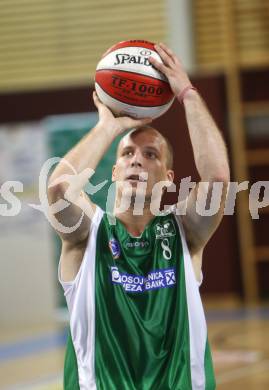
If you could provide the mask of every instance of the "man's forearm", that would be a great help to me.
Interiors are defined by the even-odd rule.
[[[74,174],[73,168],[78,174],[87,168],[95,170],[99,162],[115,138],[116,134],[103,128],[101,125],[97,125],[94,129],[83,137],[80,142],[76,145],[64,156],[64,160],[68,162],[72,168],[71,170],[65,162],[60,162],[55,169],[51,176],[50,181],[52,182],[56,179],[65,174]]]
[[[189,132],[194,154],[195,163],[202,181],[229,181],[229,167],[227,153],[225,144],[221,134],[206,106],[199,94],[193,90],[189,90],[184,99],[184,105]]]

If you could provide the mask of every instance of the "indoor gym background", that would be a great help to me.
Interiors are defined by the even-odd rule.
[[[23,192],[17,194],[21,207],[17,215],[0,218],[0,389],[61,389],[67,316],[57,278],[57,261],[59,245],[43,213],[29,205],[39,205],[38,190],[40,169],[47,158],[61,154],[86,131],[93,126],[97,119],[91,96],[95,67],[103,51],[118,41],[135,38],[166,42],[180,56],[194,83],[206,101],[228,144],[232,169],[232,180],[240,182],[248,180],[250,184],[259,180],[268,181],[269,149],[269,29],[268,24],[269,6],[266,0],[151,0],[147,1],[97,0],[60,1],[56,0],[0,0],[0,185],[8,181],[20,181],[23,185]],[[221,226],[208,246],[204,256],[204,282],[201,290],[204,298],[219,389],[267,389],[269,385],[268,309],[269,275],[268,208],[260,209],[259,219],[252,220],[248,208],[249,191],[244,191],[237,198],[235,215],[225,216]],[[197,179],[182,107],[175,103],[168,113],[153,123],[177,145],[175,166],[177,183],[184,177],[191,175],[193,180]],[[105,160],[99,174],[108,176]],[[0,205],[6,201],[0,195]],[[109,157],[113,159],[113,149]]]

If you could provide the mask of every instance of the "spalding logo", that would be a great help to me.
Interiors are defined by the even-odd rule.
[[[144,49],[140,51],[140,54],[143,56],[150,56],[152,53],[150,50]]]
[[[137,56],[128,54],[120,53],[122,54],[116,54],[116,62],[114,62],[114,65],[125,64],[131,64],[129,63],[144,65],[148,66],[152,66],[152,65],[149,61],[148,57]]]

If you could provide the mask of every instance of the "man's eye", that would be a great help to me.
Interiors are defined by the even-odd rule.
[[[151,152],[146,152],[146,156],[151,159],[155,159],[157,157],[156,154],[157,153]]]
[[[123,151],[123,156],[132,156],[133,154],[133,152],[131,151],[125,151],[124,153]]]

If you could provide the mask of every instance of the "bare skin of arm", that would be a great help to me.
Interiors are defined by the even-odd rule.
[[[194,187],[191,191],[187,201],[186,215],[182,215],[182,220],[197,280],[200,280],[203,250],[206,244],[222,220],[227,189],[230,178],[230,174],[226,147],[221,134],[199,93],[193,89],[189,89],[184,96],[184,107],[197,170],[201,179],[200,183]],[[172,51],[165,44],[160,44],[155,47],[162,59],[163,65],[151,57],[150,62],[168,78],[171,88],[175,95],[179,96],[185,88],[192,84],[180,61]],[[196,204],[198,188],[201,193],[211,193],[214,181],[223,183],[222,195],[219,210],[215,215],[210,216],[200,215],[196,209]]]
[[[56,167],[49,180],[48,187],[48,197],[50,206],[60,199],[66,199],[70,205],[54,215],[62,225],[69,227],[73,226],[79,221],[83,213],[82,209],[88,212],[83,217],[79,227],[71,233],[66,233],[57,231],[62,241],[61,266],[61,277],[63,281],[72,281],[75,277],[79,269],[84,254],[90,227],[90,222],[95,210],[95,206],[89,199],[83,189],[87,183],[89,178],[89,168],[95,170],[99,162],[115,138],[120,134],[134,127],[139,127],[150,123],[151,119],[136,120],[128,117],[123,117],[115,118],[109,109],[100,102],[95,92],[93,95],[94,102],[99,114],[99,120],[95,128],[83,137],[81,141],[68,152]],[[68,177],[72,179],[75,184],[70,192],[68,181]],[[75,176],[74,171],[77,173]]]

